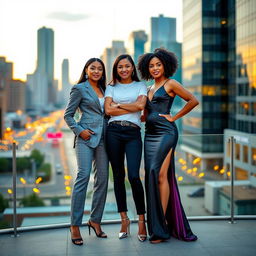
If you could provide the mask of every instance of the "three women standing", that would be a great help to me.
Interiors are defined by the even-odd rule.
[[[190,241],[194,241],[198,239],[192,232],[181,203],[175,173],[174,153],[178,138],[178,131],[174,121],[183,116],[193,109],[199,103],[194,96],[173,79],[169,79],[175,72],[178,65],[176,57],[174,54],[163,49],[157,49],[152,53],[147,53],[140,57],[138,66],[142,79],[146,80],[150,80],[154,79],[154,85],[149,89],[146,107],[145,151],[145,180],[147,200],[147,221],[150,238],[151,243],[158,243],[170,238],[171,235],[181,240]],[[174,116],[170,116],[170,110],[174,99],[176,95],[187,101],[186,105]]]
[[[94,192],[92,202],[90,219],[88,222],[88,227],[94,230],[97,237],[106,238],[106,234],[101,229],[100,224],[102,217],[106,199],[108,179],[108,159],[104,142],[104,133],[107,122],[104,116],[104,95],[106,80],[105,68],[103,62],[97,58],[92,58],[87,61],[85,65],[78,83],[72,87],[68,104],[64,116],[66,122],[75,135],[75,139],[74,146],[75,146],[78,169],[77,177],[74,184],[71,202],[71,225],[70,229],[72,242],[77,245],[83,245],[83,240],[80,233],[79,227],[82,223],[82,219],[84,211],[85,198],[91,170],[93,163],[94,171]],[[75,121],[74,117],[76,110],[80,110],[81,116],[79,123]]]
[[[174,121],[191,111],[198,103],[195,97],[174,80],[168,78],[175,73],[177,66],[177,60],[174,54],[163,49],[157,49],[152,53],[148,53],[141,56],[138,67],[142,78],[146,80],[154,79],[155,83],[147,93],[146,86],[139,81],[134,63],[130,55],[125,54],[117,57],[113,67],[113,83],[107,87],[105,94],[105,113],[111,116],[108,122],[106,134],[106,146],[114,177],[114,189],[118,211],[121,217],[121,229],[119,235],[120,239],[127,237],[129,233],[130,220],[127,215],[127,208],[125,184],[125,170],[124,163],[126,155],[128,176],[137,212],[139,216],[138,229],[138,240],[144,242],[147,237],[145,222],[145,210],[144,193],[139,173],[142,151],[142,145],[140,129],[141,124],[140,119],[142,110],[146,107],[145,156],[145,179],[147,203],[147,223],[151,243],[159,243],[173,236],[184,241],[194,241],[198,239],[192,232],[182,206],[175,175],[174,153],[178,138],[178,132]],[[104,114],[105,68],[101,60],[95,58],[89,60],[85,66],[78,84],[72,88],[69,103],[64,117],[68,125],[76,135],[76,151],[78,166],[78,173],[72,196],[71,211],[71,230],[73,243],[77,245],[83,244],[79,229],[82,222],[84,207],[85,196],[93,159],[95,163],[95,174],[94,193],[90,220],[87,226],[93,228],[97,236],[103,238],[107,237],[101,229],[100,225],[106,198],[108,175],[108,160],[103,140],[105,121]],[[188,102],[175,116],[170,116],[170,110],[174,99],[176,95]],[[78,107],[82,113],[81,120],[77,124],[74,119],[74,115]]]
[[[114,181],[114,189],[118,210],[120,214],[122,223],[119,235],[120,239],[127,237],[129,230],[130,221],[127,215],[127,208],[125,184],[125,171],[124,163],[126,155],[127,164],[128,178],[131,185],[132,192],[139,220],[138,225],[139,225],[138,238],[142,242],[146,240],[145,211],[144,193],[139,173],[142,151],[142,145],[140,129],[141,123],[140,121],[141,111],[145,108],[147,92],[146,87],[143,83],[139,81],[134,63],[130,55],[125,54],[119,56],[115,61],[113,67],[113,79],[112,84],[107,87],[105,94],[105,112],[112,117],[109,120],[106,135],[106,142],[107,150],[113,173]]]

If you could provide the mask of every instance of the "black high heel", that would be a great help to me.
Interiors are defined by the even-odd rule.
[[[102,231],[98,234],[96,231],[96,230],[92,225],[90,221],[88,221],[87,225],[88,227],[89,235],[91,235],[91,228],[94,230],[95,234],[98,238],[107,238],[107,235]]]
[[[83,239],[82,238],[78,238],[74,239],[72,237],[72,233],[71,228],[69,229],[71,234],[71,239],[72,243],[79,246],[83,245]]]

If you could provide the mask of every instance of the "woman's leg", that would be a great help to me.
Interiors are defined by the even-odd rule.
[[[108,185],[109,167],[108,159],[104,144],[102,140],[95,150],[94,157],[93,165],[94,177],[94,187],[93,192],[94,190],[91,209],[91,213],[89,223],[91,225],[95,228],[98,235],[101,234],[101,237],[106,237],[106,235],[102,233],[101,227],[100,225],[103,213],[106,200],[107,190]]]
[[[127,212],[126,192],[125,187],[125,179],[124,156],[124,143],[121,136],[122,132],[117,125],[112,125],[114,126],[109,125],[107,129],[106,136],[106,146],[109,159],[112,168],[114,183],[114,190],[117,204],[118,212]]]
[[[159,174],[159,178],[158,180],[159,182],[158,187],[159,185],[160,198],[163,210],[164,216],[166,213],[166,212],[168,204],[170,192],[170,189],[168,179],[168,171],[170,163],[172,151],[172,148],[166,157],[161,167]]]
[[[142,152],[142,143],[141,139],[140,130],[135,128],[128,128],[126,134],[126,140],[125,151],[127,160],[128,178],[131,185],[132,191],[133,196],[136,207],[137,213],[138,215],[145,214],[145,205],[144,192],[142,184],[140,177],[140,168]]]
[[[164,215],[165,216],[168,204],[170,193],[170,189],[168,179],[168,171],[171,160],[172,153],[172,149],[171,149],[165,158],[161,166],[158,179],[158,185],[160,196],[161,203]],[[163,241],[163,239],[155,239],[150,242],[152,243],[159,243]]]
[[[71,201],[71,225],[72,239],[80,238],[81,236],[79,229],[79,227],[82,223],[83,214],[87,188],[92,164],[93,154],[93,149],[90,148],[81,141],[76,143],[76,154],[78,169],[77,177],[76,178],[73,189]]]
[[[103,213],[106,200],[108,183],[109,169],[108,159],[107,154],[102,140],[95,150],[94,157],[93,165],[94,177],[94,190],[92,202],[91,213],[90,220],[97,223],[100,223],[102,218]]]
[[[138,228],[139,226],[138,235],[146,235],[145,218],[144,213],[145,215],[145,205],[144,192],[142,184],[140,178],[140,167],[142,151],[142,144],[140,130],[134,130],[130,130],[127,134],[128,141],[126,143],[125,150],[127,159],[128,175],[129,181],[131,185],[132,189],[133,196],[136,207],[137,213],[139,215]],[[146,237],[141,236],[141,241],[145,241]]]

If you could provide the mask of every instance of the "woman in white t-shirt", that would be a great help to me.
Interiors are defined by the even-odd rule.
[[[145,84],[139,81],[134,62],[130,55],[124,54],[117,57],[114,63],[112,75],[113,79],[111,85],[107,86],[105,94],[105,113],[110,116],[106,133],[106,143],[107,151],[113,172],[114,182],[114,190],[117,203],[117,207],[121,217],[122,223],[119,235],[120,239],[128,237],[130,221],[127,215],[127,210],[125,183],[125,172],[124,163],[125,155],[127,162],[128,178],[131,185],[134,200],[137,212],[139,216],[138,229],[138,237],[139,241],[143,242],[147,239],[145,223],[145,209],[144,192],[139,173],[142,151],[142,143],[140,129],[141,123],[140,119],[141,111],[145,108],[147,91]]]

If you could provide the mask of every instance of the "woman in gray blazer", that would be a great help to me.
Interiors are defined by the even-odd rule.
[[[94,192],[92,202],[90,218],[88,222],[89,234],[92,227],[97,237],[106,238],[107,236],[101,229],[100,225],[102,217],[106,199],[108,180],[108,159],[105,148],[104,141],[104,134],[106,122],[104,111],[104,97],[106,78],[104,63],[99,58],[91,58],[86,63],[78,83],[72,87],[68,104],[65,111],[64,118],[67,124],[74,133],[75,137],[74,145],[76,153],[78,168],[78,172],[73,189],[71,203],[71,225],[70,229],[72,242],[76,245],[82,245],[83,243],[79,228],[82,224],[86,194],[88,184],[91,170],[93,164],[94,174]],[[80,110],[81,114],[80,120],[77,123],[74,118],[76,110]]]

